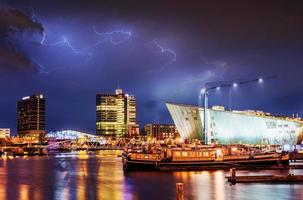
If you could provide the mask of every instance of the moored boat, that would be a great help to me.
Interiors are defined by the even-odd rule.
[[[286,167],[289,163],[289,153],[280,153],[273,151],[266,151],[261,149],[230,146],[222,146],[218,147],[214,146],[204,146],[202,147],[197,147],[193,148],[187,147],[164,147],[166,148],[157,147],[149,151],[137,149],[135,151],[128,149],[126,149],[122,156],[123,160],[123,166],[125,170],[186,170],[228,169],[231,167],[246,169],[244,168],[259,168],[282,167]]]

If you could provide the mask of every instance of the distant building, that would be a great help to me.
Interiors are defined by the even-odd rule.
[[[74,130],[57,130],[55,131],[51,131],[46,134],[47,138],[53,140],[73,140],[83,138],[95,138],[98,136],[84,132],[82,132]]]
[[[136,121],[136,98],[132,95],[124,94],[121,89],[116,89],[115,94],[96,94],[96,132],[98,135],[109,136],[115,136],[120,137],[124,136],[129,137],[137,136],[139,133],[139,127]]]
[[[175,125],[167,124],[146,124],[144,127],[145,134],[150,138],[154,138],[158,140],[169,139],[169,138],[174,139],[179,136],[179,134]]]
[[[10,137],[10,129],[8,128],[0,128],[0,138],[5,138]]]
[[[45,99],[43,95],[42,94],[39,94],[35,95],[23,97],[18,103],[17,120],[17,128],[18,136],[29,136],[34,137],[43,136],[45,133]]]

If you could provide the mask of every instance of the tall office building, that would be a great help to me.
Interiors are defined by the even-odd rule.
[[[98,135],[122,137],[122,136],[131,137],[135,136],[139,134],[139,127],[136,121],[136,100],[134,96],[123,93],[121,89],[116,89],[115,94],[96,94],[96,131]]]
[[[23,97],[18,103],[17,120],[17,127],[18,135],[21,136],[27,136],[36,137],[43,136],[45,133],[45,100],[42,94],[39,94],[35,95]]]

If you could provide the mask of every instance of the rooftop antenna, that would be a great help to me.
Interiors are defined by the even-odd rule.
[[[122,91],[122,90],[119,85],[119,81],[117,81],[117,87],[115,91],[116,91],[116,95],[124,93]]]

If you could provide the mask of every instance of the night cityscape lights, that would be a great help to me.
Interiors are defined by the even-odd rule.
[[[47,199],[63,200],[76,199],[123,200],[278,200],[301,200],[303,196],[303,97],[302,83],[303,3],[299,1],[271,0],[265,1],[147,1],[133,0],[113,1],[95,0],[25,1],[9,0],[0,2],[0,199],[40,200]]]

